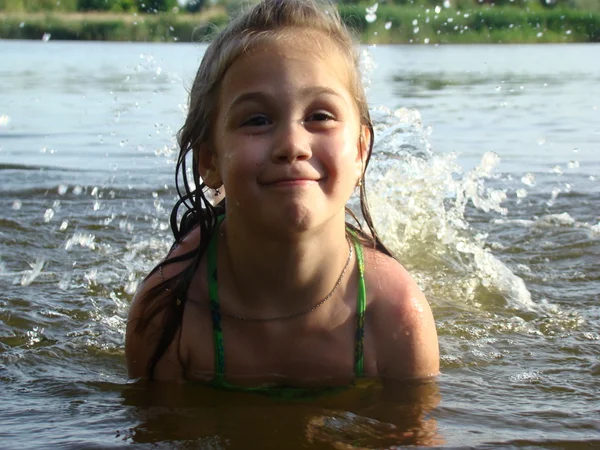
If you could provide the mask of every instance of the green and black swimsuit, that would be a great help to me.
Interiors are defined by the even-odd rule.
[[[210,307],[213,327],[214,355],[214,362],[215,372],[214,377],[210,384],[215,387],[226,389],[267,393],[268,392],[278,391],[286,397],[302,397],[314,393],[315,389],[298,388],[248,387],[243,387],[232,385],[225,381],[225,361],[219,297],[218,295],[217,256],[218,228],[225,217],[221,216],[218,220],[216,229],[212,234],[208,247],[207,262]],[[356,254],[359,272],[358,283],[357,310],[355,338],[354,365],[355,376],[359,378],[364,376],[364,328],[366,305],[366,288],[364,276],[364,259],[361,245],[357,237],[352,231],[348,230],[352,237],[353,244]]]

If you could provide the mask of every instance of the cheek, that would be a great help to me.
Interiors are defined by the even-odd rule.
[[[221,161],[221,168],[224,184],[227,189],[227,184],[237,185],[242,180],[255,179],[257,173],[260,169],[261,163],[256,157],[256,152],[253,152],[250,148],[246,147],[237,151],[227,151],[223,153]]]
[[[339,158],[341,166],[341,170],[345,171],[349,175],[354,176],[355,168],[360,163],[359,140],[358,134],[354,127],[349,126],[344,128],[343,132],[338,137],[338,143],[337,147],[336,158]]]

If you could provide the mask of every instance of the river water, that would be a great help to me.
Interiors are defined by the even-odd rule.
[[[417,414],[379,399],[374,385],[330,399],[291,403],[249,395],[215,392],[196,386],[162,388],[158,393],[127,381],[123,355],[125,321],[131,296],[144,274],[164,255],[171,243],[167,217],[173,203],[174,135],[185,116],[186,92],[205,47],[185,44],[81,43],[0,41],[0,437],[5,448],[117,448],[135,443],[142,448],[398,448],[416,444],[455,448],[600,448],[600,45],[498,46],[391,46],[364,49],[365,76],[376,126],[376,146],[368,181],[372,211],[386,242],[415,276],[432,305],[440,338],[442,369],[436,401]],[[379,407],[398,415],[386,421],[374,413]]]

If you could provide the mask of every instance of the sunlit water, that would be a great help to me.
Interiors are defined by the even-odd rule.
[[[13,42],[0,42],[0,289],[0,437],[8,448],[106,448],[138,443],[165,448],[390,448],[420,443],[450,447],[591,448],[600,446],[600,49],[598,45],[542,46],[402,46],[370,48],[365,60],[377,142],[367,185],[373,212],[386,242],[416,277],[432,304],[440,337],[442,364],[439,405],[423,416],[401,406],[381,404],[375,386],[360,387],[336,397],[291,403],[254,396],[217,392],[193,386],[150,394],[142,386],[127,384],[123,353],[125,320],[131,296],[144,274],[164,255],[171,243],[167,219],[173,202],[174,134],[184,119],[187,90],[202,53],[200,46],[99,43]],[[381,409],[397,416],[387,421],[381,418]]]

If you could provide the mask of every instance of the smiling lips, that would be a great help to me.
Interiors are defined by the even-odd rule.
[[[317,183],[321,180],[310,177],[283,177],[276,179],[261,184],[268,187],[291,187],[307,185]]]
[[[288,187],[301,186],[314,184],[319,182],[324,178],[314,171],[303,172],[298,170],[296,171],[289,171],[277,173],[273,173],[272,176],[267,176],[263,177],[263,180],[259,180],[259,184],[268,187]]]

